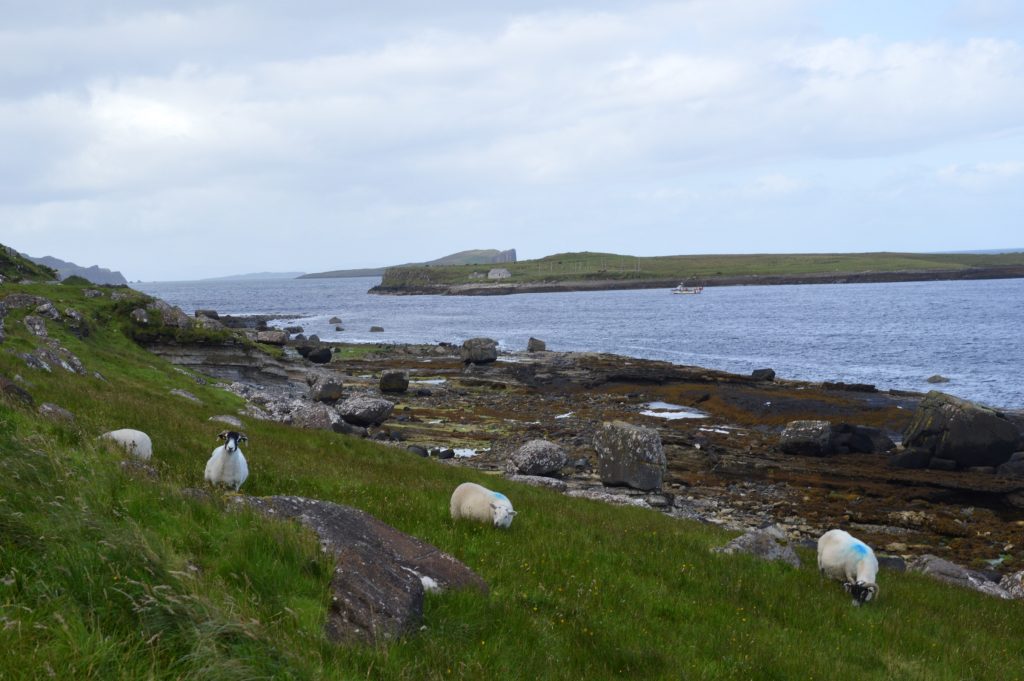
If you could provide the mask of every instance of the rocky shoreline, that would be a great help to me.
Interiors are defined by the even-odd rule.
[[[912,450],[885,451],[900,441],[926,398],[919,393],[877,391],[871,386],[781,380],[768,370],[749,376],[606,354],[535,351],[499,353],[482,361],[467,360],[464,348],[450,344],[361,346],[352,354],[352,347],[276,332],[279,358],[243,345],[210,346],[154,345],[149,349],[177,364],[226,380],[251,405],[241,418],[267,418],[306,428],[319,428],[368,437],[450,465],[461,465],[607,502],[635,505],[740,531],[771,526],[794,542],[811,542],[826,528],[844,526],[898,561],[931,554],[992,574],[1024,569],[1024,474],[998,474],[995,467],[948,467],[934,450],[923,468],[898,467],[898,458]],[[599,469],[594,435],[610,421],[634,425],[657,433],[666,461],[663,483],[651,491],[604,484]],[[550,441],[566,453],[566,464],[550,476],[524,476],[510,470],[510,459],[527,441]],[[833,448],[809,453],[785,444],[785,430],[795,422],[821,423]],[[855,427],[874,434],[876,444],[854,447]],[[1020,433],[1024,414],[1004,414]]]
[[[880,272],[845,272],[793,275],[765,275],[715,276],[689,279],[685,282],[709,287],[726,286],[828,284],[863,283],[887,283],[921,281],[971,280],[1015,278],[1024,278],[1024,266],[1004,266],[938,270],[915,270]],[[518,283],[504,281],[493,283],[472,283],[449,285],[374,286],[367,292],[382,295],[464,295],[473,296],[533,293],[670,288],[680,283],[679,279],[604,279]]]

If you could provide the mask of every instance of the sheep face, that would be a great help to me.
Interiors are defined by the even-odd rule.
[[[501,528],[508,528],[516,514],[511,505],[507,500],[498,500],[490,504],[492,518],[494,527]]]
[[[238,449],[241,442],[247,441],[247,437],[244,433],[240,433],[235,431],[223,431],[218,435],[218,439],[224,442],[224,447],[226,452],[231,453]]]
[[[877,595],[878,589],[877,585],[873,584],[858,582],[847,582],[843,584],[845,589],[853,598],[853,605],[858,606],[871,600]]]

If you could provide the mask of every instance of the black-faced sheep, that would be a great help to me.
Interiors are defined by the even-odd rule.
[[[465,518],[491,524],[495,527],[508,528],[516,513],[513,509],[511,502],[505,495],[495,492],[475,483],[466,482],[459,485],[452,494],[450,505],[450,512],[453,519]]]
[[[237,491],[244,482],[248,476],[248,469],[246,460],[239,446],[241,442],[247,441],[246,434],[233,431],[223,431],[217,437],[225,443],[215,449],[206,465],[204,478],[212,484],[227,486]]]
[[[818,565],[820,573],[830,578],[842,581],[846,590],[854,598],[853,605],[859,605],[873,599],[879,591],[876,581],[878,569],[878,561],[871,548],[845,531],[837,529],[826,531],[818,540]]]

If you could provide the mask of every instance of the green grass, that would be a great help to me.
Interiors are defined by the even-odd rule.
[[[513,276],[510,281],[519,283],[598,280],[669,279],[681,280],[754,275],[789,275],[936,270],[955,270],[973,267],[1024,265],[1024,253],[982,254],[931,254],[897,253],[705,255],[641,257],[601,253],[580,252],[558,254],[539,259],[493,266],[507,268]],[[484,280],[470,278],[473,273],[487,273],[488,266],[418,267],[389,268],[384,275],[381,286],[419,286],[488,283]]]
[[[307,531],[246,513],[225,513],[222,500],[199,501],[181,490],[202,486],[202,471],[221,426],[207,421],[211,415],[237,412],[242,402],[214,385],[202,385],[129,341],[122,306],[105,299],[87,300],[73,287],[36,287],[30,289],[87,313],[95,320],[92,335],[80,341],[49,321],[50,332],[102,377],[32,371],[9,349],[32,345],[17,311],[6,319],[7,340],[0,347],[0,375],[21,375],[37,402],[52,401],[77,414],[72,425],[44,421],[31,409],[0,400],[0,679],[445,679],[921,679],[1013,679],[1024,669],[1024,606],[948,587],[923,577],[882,572],[880,599],[855,609],[837,584],[821,582],[815,571],[710,553],[730,536],[712,527],[673,520],[653,511],[614,507],[524,486],[329,432],[302,431],[246,419],[251,476],[242,491],[252,495],[295,494],[353,505],[456,556],[489,582],[489,596],[466,592],[428,596],[422,632],[384,647],[335,647],[322,636],[332,567]],[[448,495],[464,479],[480,482],[510,495],[519,514],[508,532],[447,518]],[[94,436],[120,426],[139,428],[153,436],[157,480],[126,472]],[[203,400],[197,405],[169,393],[183,387]]]

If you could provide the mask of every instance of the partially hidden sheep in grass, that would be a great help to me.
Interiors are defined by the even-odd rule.
[[[855,607],[875,598],[879,591],[876,581],[878,569],[878,561],[871,548],[845,531],[834,528],[824,533],[818,540],[818,566],[821,574],[830,578],[842,581],[847,592],[851,594]]]
[[[248,468],[246,460],[239,445],[247,440],[247,435],[234,431],[223,431],[217,437],[225,443],[213,450],[211,456],[206,465],[204,479],[214,485],[222,485],[237,491],[248,477]]]
[[[493,491],[474,483],[467,482],[459,485],[453,492],[450,503],[450,512],[453,519],[464,518],[486,523],[491,523],[495,527],[505,528],[509,527],[516,513],[513,509],[511,501],[503,494]]]
[[[127,428],[102,433],[101,438],[113,442],[120,446],[131,456],[142,461],[147,461],[151,459],[153,450],[151,438],[144,432],[138,430]]]

